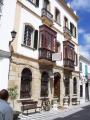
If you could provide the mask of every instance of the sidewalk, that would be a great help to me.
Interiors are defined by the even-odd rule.
[[[50,111],[42,111],[39,113],[31,114],[27,116],[25,115],[19,115],[20,120],[53,120],[60,117],[63,118],[70,115],[80,111],[83,110],[83,107],[90,105],[90,102],[86,102],[86,103],[78,105],[72,106],[68,107],[70,108],[65,109],[61,109],[55,110],[51,109]]]

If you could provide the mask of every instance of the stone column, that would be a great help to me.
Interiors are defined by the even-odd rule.
[[[85,102],[85,82],[83,82],[83,102]]]
[[[79,102],[80,100],[80,84],[79,77],[75,78],[77,79],[77,96]]]
[[[65,89],[63,77],[64,75],[62,71],[61,73],[60,86],[60,105],[63,106],[63,99],[65,95]]]
[[[33,69],[32,74],[33,72],[32,76],[33,74],[32,79],[32,98],[38,100],[40,98],[41,84],[41,76],[39,70],[37,70],[37,71]]]
[[[70,95],[70,105],[72,105],[72,101],[73,91],[73,78],[71,79],[70,77],[69,81],[69,85]]]

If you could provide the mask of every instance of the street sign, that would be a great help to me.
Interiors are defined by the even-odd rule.
[[[58,53],[53,53],[52,56],[52,61],[61,61],[62,59],[62,52]]]

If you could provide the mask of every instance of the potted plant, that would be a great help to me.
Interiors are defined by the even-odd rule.
[[[14,108],[14,101],[17,97],[18,93],[17,92],[17,86],[13,86],[15,87],[12,87],[8,89],[9,93],[9,96],[13,103],[13,110]]]
[[[9,91],[9,96],[13,103],[13,110],[14,108],[14,102],[17,97],[18,93],[17,92],[17,86],[13,86],[15,87],[11,87],[7,90]],[[14,111],[14,118],[13,119],[15,120],[19,117],[17,116],[21,113],[18,111]]]

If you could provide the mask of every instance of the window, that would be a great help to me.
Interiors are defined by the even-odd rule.
[[[68,29],[68,20],[65,16],[64,18],[64,27],[67,27]]]
[[[55,20],[59,25],[60,23],[60,13],[58,9],[56,7],[55,12]]]
[[[59,53],[60,52],[61,46],[59,42],[56,42],[56,51],[54,52]]]
[[[50,11],[50,4],[49,0],[44,0],[44,8],[49,11]]]
[[[48,82],[49,76],[47,72],[43,72],[42,74],[41,81],[41,97],[45,97],[48,96]]]
[[[76,38],[76,28],[70,21],[70,31],[72,36]]]
[[[88,68],[86,64],[85,66],[85,76],[87,79],[88,75]]]
[[[83,87],[84,86],[80,85],[80,97],[83,97]]]
[[[0,0],[0,18],[2,14],[2,10],[3,0]]]
[[[32,48],[37,49],[38,39],[38,30],[34,30],[30,25],[25,25],[24,34],[24,39],[23,43],[24,45]]]
[[[77,94],[77,80],[74,76],[73,85],[73,94]]]
[[[80,71],[82,71],[82,63],[80,61]]]
[[[40,26],[40,39],[39,44],[40,42],[39,46],[40,44],[40,48],[44,48],[48,50],[48,51],[52,51],[55,52],[55,49],[56,45],[55,47],[56,43],[56,32],[51,29],[45,25],[41,25],[43,26]]]
[[[69,84],[69,78],[65,78],[64,82],[65,88],[65,96],[68,96],[70,92],[69,86],[70,82]]]
[[[39,0],[27,0],[37,7],[39,7]]]
[[[75,61],[75,55],[74,48],[74,44],[70,43],[72,42],[64,41],[63,44],[64,46],[63,47],[64,53],[63,51],[64,56],[63,54],[64,57],[62,58],[67,59],[74,61]]]

